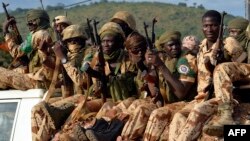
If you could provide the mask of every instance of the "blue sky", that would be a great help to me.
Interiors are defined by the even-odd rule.
[[[240,16],[245,17],[245,0],[124,0],[126,1],[133,2],[148,1],[152,2],[155,1],[169,3],[178,4],[179,2],[183,2],[187,3],[188,6],[192,6],[195,2],[198,5],[202,4],[206,9],[212,9],[217,10],[220,12],[225,11],[235,16]],[[41,6],[40,4],[40,0],[2,0],[3,2],[8,3],[10,4],[9,9],[16,9],[17,7],[24,8],[36,8]],[[85,0],[42,0],[45,7],[48,5],[52,5],[53,6],[59,4],[57,3],[62,3],[65,5],[69,5],[73,3],[84,1]],[[112,1],[125,1],[123,0],[109,0]],[[92,0],[92,2],[96,2],[100,0]],[[0,12],[4,11],[2,10],[4,9],[0,9]]]

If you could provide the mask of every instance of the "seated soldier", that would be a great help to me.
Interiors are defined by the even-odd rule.
[[[202,29],[204,34],[206,38],[201,42],[200,49],[197,57],[198,71],[198,86],[197,90],[198,94],[195,98],[195,100],[189,103],[182,109],[175,114],[172,121],[171,120],[169,135],[169,140],[195,140],[200,134],[202,130],[203,126],[206,122],[216,110],[218,103],[217,99],[214,98],[210,99],[213,93],[213,74],[213,70],[215,66],[219,63],[223,62],[225,60],[223,56],[218,58],[221,54],[218,50],[215,50],[217,40],[220,26],[221,16],[219,12],[214,10],[209,10],[203,15],[202,20],[202,25],[203,25]],[[234,38],[230,37],[225,40],[224,47],[225,50],[221,50],[227,52],[230,56],[230,60],[240,61],[245,60],[236,58],[240,56],[245,53],[242,48],[239,46],[237,41]]]
[[[149,118],[150,114],[154,109],[159,108],[158,101],[155,105],[155,99],[158,100],[160,95],[164,100],[164,103],[167,104],[179,101],[184,99],[188,99],[192,97],[191,93],[188,94],[193,86],[195,81],[196,73],[195,57],[191,57],[190,62],[184,59],[186,58],[181,59],[181,50],[180,33],[175,31],[176,32],[165,32],[159,39],[156,43],[156,45],[160,51],[159,54],[152,52],[148,51],[145,56],[146,62],[150,65],[154,65],[156,69],[157,75],[155,75],[160,77],[157,78],[159,82],[153,82],[148,81],[148,86],[153,98],[152,100],[146,100],[136,107],[132,113],[128,121],[125,125],[123,131],[121,135],[122,140],[136,140],[142,138],[145,129],[147,124],[146,124]],[[176,105],[176,110],[184,106],[181,102]],[[160,84],[158,88],[157,87],[156,83]],[[136,100],[131,106],[137,102]]]
[[[228,125],[227,124],[231,125],[236,124],[236,123],[233,118],[234,106],[235,108],[238,103],[239,102],[235,102],[235,98],[233,95],[233,83],[249,77],[249,66],[250,65],[241,63],[232,62],[230,63],[224,63],[219,65],[215,68],[214,73],[213,80],[214,78],[215,97],[219,101],[218,112],[220,113],[218,121],[213,121],[204,127],[203,131],[207,134],[213,136],[222,136],[223,134],[224,125]],[[249,23],[249,21],[245,19],[241,18],[236,18],[228,22],[229,36],[234,37],[239,43],[238,47],[239,46],[241,47],[249,53],[249,40],[246,33],[246,29]],[[249,62],[245,59],[241,59],[240,57],[240,60],[245,60],[240,62]],[[243,123],[240,124],[244,124],[244,121]]]
[[[70,20],[65,16],[60,15],[55,17],[53,22],[52,23],[52,27],[55,27],[56,31],[61,34],[65,28],[72,24]]]
[[[197,37],[190,35],[192,36],[187,36],[183,38],[182,45],[182,55],[178,60],[177,67],[180,74],[179,80],[184,84],[190,82],[194,84],[191,88],[187,87],[188,90],[183,93],[186,93],[187,97],[182,99],[185,101],[189,101],[193,99],[191,98],[194,97],[196,93],[191,94],[192,91],[196,91],[196,79],[197,67],[196,56],[199,45],[199,41]],[[185,104],[182,102],[178,102],[171,104],[167,104],[163,107],[154,110],[150,115],[145,132],[143,138],[143,139],[148,141],[161,140],[168,140],[169,125],[172,118],[176,111],[180,110],[181,106],[182,108]],[[185,72],[185,69],[191,69],[187,71],[189,72]]]
[[[233,37],[238,41],[240,45],[244,50],[246,53],[247,51],[247,56],[249,56],[250,54],[250,49],[249,51],[250,46],[249,42],[250,38],[247,36],[247,32],[246,30],[249,24],[249,21],[245,19],[241,18],[236,18],[228,22],[228,28],[229,36]],[[250,60],[250,59],[247,58],[247,60],[244,60],[244,63],[248,62],[249,64]]]
[[[100,30],[99,33],[101,41],[101,46],[103,50],[104,59],[105,63],[104,69],[105,73],[105,76],[103,76],[97,72],[101,70],[99,61],[98,57],[99,51],[94,54],[86,54],[84,62],[81,68],[82,71],[87,73],[89,76],[93,76],[93,84],[90,88],[89,92],[91,97],[95,98],[100,98],[104,93],[101,88],[99,81],[103,80],[103,77],[105,77],[107,81],[107,101],[111,101],[111,97],[113,102],[118,102],[125,99],[129,97],[136,96],[137,94],[136,90],[136,86],[134,82],[134,78],[137,73],[134,73],[134,67],[129,68],[132,65],[127,64],[127,57],[122,48],[123,44],[124,37],[125,37],[123,32],[121,28],[118,24],[111,22],[107,22],[109,23],[104,24]],[[79,123],[80,126],[76,125],[72,127],[69,132],[65,132],[66,126],[60,134],[62,134],[56,137],[61,138],[68,137],[71,138],[77,138],[80,136],[71,132],[76,129],[79,131],[82,131],[82,135],[85,135],[84,121]],[[83,115],[87,113],[83,113]]]
[[[80,70],[81,65],[84,58],[84,53],[86,49],[85,46],[85,42],[86,38],[82,30],[79,25],[70,25],[63,30],[62,35],[62,39],[68,51],[67,56],[67,62],[62,65],[66,71],[66,75],[68,75],[73,83],[73,91],[70,91],[71,95],[75,94],[75,95],[58,101],[51,104],[49,104],[43,101],[33,107],[32,112],[32,136],[33,140],[48,140],[54,135],[56,131],[60,129],[69,115],[80,102],[85,99],[83,95],[84,91],[83,86],[86,86],[86,82],[87,76],[83,73]],[[98,111],[101,105],[101,100],[93,100],[88,102],[86,109],[91,112]],[[63,48],[59,42],[54,45],[55,50]]]
[[[15,22],[13,17],[11,18],[3,24],[3,29],[6,42],[10,53],[14,60],[18,60],[18,58],[25,56],[29,59],[24,61],[28,67],[27,71],[18,72],[6,69],[1,67],[0,70],[1,79],[0,82],[0,86],[6,86],[12,88],[21,90],[25,90],[35,88],[42,88],[47,89],[49,86],[51,81],[54,68],[54,63],[55,59],[51,52],[51,48],[53,44],[52,37],[51,39],[52,34],[52,30],[50,26],[49,15],[43,10],[31,10],[27,12],[27,24],[30,31],[28,35],[26,40],[20,45],[17,44],[16,38],[14,34],[10,33],[8,29],[11,23]]]

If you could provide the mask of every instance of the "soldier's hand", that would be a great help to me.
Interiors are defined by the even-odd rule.
[[[15,18],[13,17],[11,17],[11,18],[5,21],[2,26],[3,28],[3,32],[4,34],[9,33],[9,29],[8,31],[9,27],[13,24],[16,24]]]
[[[164,64],[158,55],[159,54],[155,51],[149,50],[147,50],[145,54],[145,59],[147,64],[149,65],[153,65],[157,67],[163,64]]]
[[[65,54],[64,54],[62,50],[63,46],[62,46],[61,42],[56,42],[53,47],[53,50],[56,56],[60,58],[60,59],[63,64],[67,62],[67,58]]]

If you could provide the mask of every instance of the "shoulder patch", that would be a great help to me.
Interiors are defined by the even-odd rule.
[[[178,68],[178,72],[184,74],[188,74],[190,70],[188,66],[186,65],[180,65]]]

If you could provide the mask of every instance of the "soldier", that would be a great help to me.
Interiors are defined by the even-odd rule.
[[[219,12],[213,10],[209,10],[203,15],[202,20],[203,27],[202,29],[204,34],[206,38],[201,43],[200,48],[197,59],[198,65],[198,94],[195,98],[195,100],[191,102],[181,110],[175,114],[172,121],[170,125],[169,140],[193,140],[197,138],[201,132],[202,128],[205,123],[211,116],[216,110],[218,103],[218,99],[212,99],[205,101],[209,96],[209,95],[213,93],[212,80],[213,69],[216,61],[217,57],[218,50],[213,49],[215,48],[216,41],[218,37],[220,21],[221,21],[221,16]],[[225,50],[236,60],[243,53],[244,53],[241,47],[237,45],[238,43],[236,40],[230,37],[230,38],[226,39],[224,46]],[[219,63],[222,60],[218,60]],[[239,52],[236,50],[239,49]]]
[[[62,33],[63,30],[67,27],[72,24],[70,20],[65,16],[60,15],[55,17],[53,22],[52,25],[57,31],[57,32]]]
[[[249,47],[250,49],[249,41],[249,37],[247,36],[247,32],[246,30],[249,23],[249,21],[245,19],[241,18],[236,18],[230,21],[229,22],[227,27],[228,29],[229,35],[230,37],[234,37],[239,43],[242,48],[243,48],[246,53],[247,51],[247,54],[241,57],[249,56]],[[245,62],[248,62],[248,64],[250,60],[248,59],[241,62],[247,63]]]
[[[137,89],[137,94],[133,97],[128,98],[120,102],[112,103],[108,102],[104,104],[100,111],[98,113],[96,117],[99,120],[103,118],[108,121],[112,121],[117,118],[123,121],[123,124],[127,119],[127,118],[133,110],[130,109],[135,109],[134,105],[133,107],[130,106],[133,101],[141,95],[144,91],[142,88],[144,87],[144,84],[142,76],[142,72],[145,68],[144,61],[144,55],[146,51],[146,38],[137,32],[132,32],[127,38],[124,44],[126,48],[128,54],[126,56],[127,60],[123,62],[121,67],[121,71],[134,74],[133,82],[134,81],[135,81]],[[110,140],[110,135],[115,135],[113,134],[119,135],[121,131],[115,130],[108,130],[108,132],[102,131],[104,132],[100,133],[97,131],[89,131],[87,132],[88,136],[92,135],[91,136],[98,140],[99,139],[105,138],[106,140]],[[128,83],[127,83],[126,85],[132,85]],[[113,140],[115,139],[114,137]]]
[[[232,125],[236,123],[232,117],[233,111],[234,108],[236,103],[235,104],[234,98],[232,94],[233,86],[233,82],[236,81],[240,80],[247,77],[249,68],[247,64],[233,63],[225,63],[218,65],[214,71],[214,77],[213,75],[215,91],[215,96],[219,101],[218,112],[220,113],[219,118],[217,121],[213,121],[204,127],[204,132],[209,135],[216,136],[222,136],[223,134],[223,129],[224,125],[228,124]],[[242,48],[247,51],[249,47],[249,40],[246,35],[246,29],[249,23],[248,20],[246,20],[242,18],[236,18],[228,22],[229,36],[233,37],[240,43],[236,46],[238,46]],[[246,61],[247,55],[245,54],[240,56],[237,60],[243,60],[237,62],[248,62]],[[234,77],[233,75],[229,74],[234,74]],[[238,48],[237,51],[239,50]]]
[[[181,98],[185,101],[189,101],[193,97],[194,97],[196,93],[191,94],[192,91],[195,91],[196,87],[196,79],[197,67],[196,56],[198,48],[199,42],[199,41],[196,36],[191,35],[183,38],[182,45],[182,56],[178,59],[177,68],[180,76],[179,79],[182,83],[190,83],[194,85],[190,88],[191,87],[186,84],[186,88],[189,90],[186,90],[186,94],[185,98]],[[172,118],[176,111],[180,110],[185,104],[184,102],[176,102],[178,103],[168,104],[163,107],[157,109],[153,111],[150,115],[145,132],[143,138],[143,139],[148,141],[161,140],[168,140],[169,127],[167,126],[169,125]],[[187,72],[184,72],[188,70],[185,69],[191,69]]]
[[[192,86],[195,81],[195,76],[196,72],[195,61],[193,63],[191,60],[191,65],[185,61],[177,61],[181,54],[181,48],[180,33],[175,31],[176,32],[165,32],[159,39],[156,43],[157,48],[161,51],[159,55],[151,52],[147,52],[145,57],[147,62],[148,63],[155,66],[159,77],[159,93],[157,92],[156,85],[149,84],[153,82],[148,82],[148,86],[151,93],[151,98],[158,94],[162,95],[163,99],[166,104],[178,101],[184,99],[188,98],[192,94],[188,95],[186,94]],[[150,100],[143,100],[146,102],[141,102],[141,104],[136,107],[128,121],[125,125],[123,131],[121,135],[122,140],[134,140],[138,139],[143,136],[144,131],[151,112],[155,109],[159,107],[159,105],[153,103],[154,98]],[[180,109],[182,106],[182,104],[176,104],[176,109]],[[147,137],[144,138],[147,139]]]
[[[122,27],[123,32],[125,33],[125,37],[129,37],[127,36],[134,31],[136,31],[136,23],[135,19],[133,15],[126,11],[119,11],[117,12],[113,15],[113,16],[110,21],[113,22],[117,23],[118,24]]]
[[[51,37],[53,33],[50,27],[49,15],[45,11],[41,10],[31,10],[27,12],[27,24],[30,31],[29,35],[27,37],[26,41],[19,45],[16,44],[13,34],[10,34],[8,29],[11,22],[15,22],[13,18],[5,22],[3,26],[5,37],[8,47],[10,53],[13,58],[17,58],[24,55],[27,55],[29,59],[28,66],[28,73],[23,74],[2,68],[0,68],[1,79],[0,81],[1,85],[5,85],[9,87],[17,89],[24,90],[35,88],[43,88],[47,89],[50,83],[52,77],[54,65],[55,58],[51,55],[51,51],[50,47],[52,46],[53,42]]]
[[[84,35],[83,30],[79,25],[70,25],[63,30],[62,35],[63,36],[62,40],[66,46],[68,51],[67,56],[67,62],[63,64],[67,74],[70,78],[74,85],[73,86],[74,90],[70,93],[75,95],[53,103],[49,104],[45,102],[42,102],[33,107],[32,112],[32,136],[33,140],[47,140],[51,138],[55,133],[64,123],[64,122],[69,115],[80,102],[86,98],[81,94],[84,94],[84,86],[86,86],[86,75],[80,71],[81,64],[84,59],[85,49],[86,51],[85,45],[86,35]],[[87,108],[89,112],[98,111],[102,105],[101,100],[94,100],[90,101],[89,100]],[[61,44],[57,43],[54,46],[55,50],[62,48]]]

